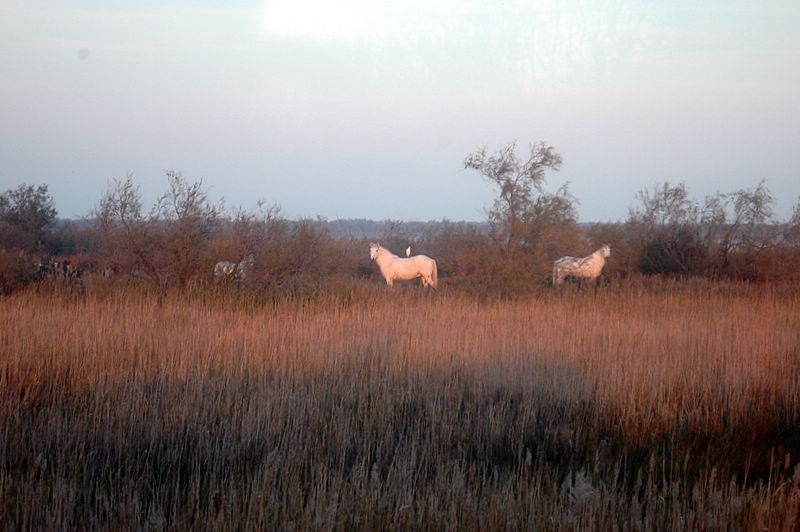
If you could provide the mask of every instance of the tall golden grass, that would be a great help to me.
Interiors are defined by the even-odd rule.
[[[745,286],[676,284],[543,294],[526,301],[483,301],[457,294],[363,288],[346,294],[266,303],[234,293],[172,294],[162,301],[131,289],[100,296],[27,292],[0,300],[0,520],[1,528],[182,528],[423,529],[506,528],[684,529],[731,528],[789,530],[800,524],[800,297],[796,290]]]

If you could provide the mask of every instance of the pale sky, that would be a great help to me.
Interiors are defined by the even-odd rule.
[[[616,0],[472,1],[400,0],[148,1],[78,0],[72,1],[0,0],[0,191],[25,183],[48,183],[61,217],[82,216],[95,206],[110,180],[132,171],[147,205],[166,188],[165,171],[178,170],[191,180],[203,180],[215,200],[224,196],[226,205],[253,208],[259,199],[282,206],[285,215],[415,220],[481,220],[495,193],[476,172],[462,168],[466,154],[485,145],[492,151],[515,138],[524,156],[529,143],[545,140],[565,159],[561,171],[548,176],[552,190],[567,180],[579,200],[580,221],[624,220],[638,190],[666,180],[685,183],[695,197],[755,186],[763,178],[776,198],[776,216],[786,218],[800,195],[800,4],[797,0],[633,1]]]

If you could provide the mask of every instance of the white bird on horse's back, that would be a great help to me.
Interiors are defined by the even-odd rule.
[[[569,256],[563,257],[554,262],[553,275],[552,281],[554,286],[558,287],[567,277],[571,277],[579,279],[589,279],[595,282],[601,273],[605,263],[605,259],[611,256],[610,246],[607,243],[590,255],[582,258],[577,258]]]
[[[393,286],[394,280],[405,281],[420,278],[423,287],[430,287],[436,290],[438,283],[438,273],[436,261],[424,255],[416,255],[412,257],[404,258],[399,257],[377,243],[370,243],[370,258],[377,263],[388,286]]]

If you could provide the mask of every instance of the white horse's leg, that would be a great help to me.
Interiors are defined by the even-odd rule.
[[[553,267],[553,280],[552,280],[554,288],[558,288],[563,280],[561,268],[557,265]]]
[[[427,281],[426,286],[431,288],[431,289],[435,291],[437,290],[435,285],[433,281],[433,274],[431,274],[427,277]]]

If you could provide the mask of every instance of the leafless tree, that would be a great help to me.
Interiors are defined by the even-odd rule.
[[[151,225],[161,225],[161,252],[164,256],[162,261],[177,284],[182,287],[193,277],[202,275],[212,267],[213,260],[207,253],[209,242],[217,224],[221,208],[211,203],[201,181],[191,183],[177,171],[167,171],[168,189],[157,201],[150,214]]]
[[[468,155],[464,162],[465,167],[476,170],[495,185],[499,192],[489,213],[488,218],[492,228],[492,237],[511,255],[521,247],[529,230],[529,224],[554,213],[556,218],[574,218],[573,198],[569,194],[566,186],[561,187],[554,195],[545,190],[547,170],[558,171],[563,160],[551,145],[541,142],[530,145],[530,153],[527,161],[523,161],[516,156],[516,142],[511,142],[494,154],[488,154],[486,147]]]
[[[718,194],[706,200],[706,208],[701,221],[707,232],[706,241],[714,259],[713,264],[717,274],[731,274],[732,256],[737,254],[741,260],[751,263],[763,252],[775,245],[777,238],[777,229],[774,223],[772,207],[774,200],[763,180],[755,188],[738,190],[732,193]]]
[[[133,179],[133,175],[129,173],[122,179],[112,179],[94,214],[98,238],[98,245],[102,258],[103,267],[113,264],[119,264],[122,270],[131,276],[141,274],[163,289],[166,284],[166,277],[155,261],[154,253],[158,243],[158,237],[148,218],[143,215],[140,191]]]
[[[485,148],[468,155],[464,162],[465,167],[476,170],[497,187],[497,196],[487,216],[490,227],[490,236],[498,253],[487,254],[487,260],[501,262],[488,266],[487,271],[492,272],[487,281],[499,283],[497,289],[511,293],[525,290],[535,284],[544,282],[552,269],[552,261],[567,252],[577,253],[576,248],[581,247],[580,232],[576,222],[575,199],[569,192],[568,185],[564,184],[554,192],[549,192],[546,187],[547,170],[558,171],[563,160],[553,147],[543,142],[531,145],[527,160],[519,159],[515,152],[516,142],[511,142],[492,155]]]

